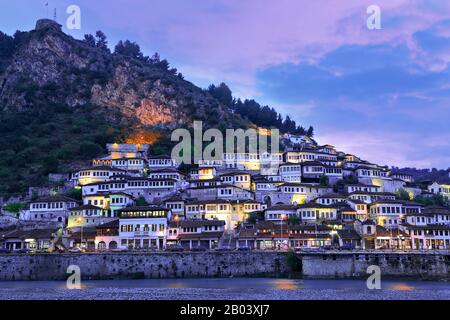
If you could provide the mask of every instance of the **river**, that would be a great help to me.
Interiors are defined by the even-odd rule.
[[[381,282],[381,290],[368,290],[364,280],[302,280],[280,279],[253,279],[232,278],[228,279],[201,279],[127,280],[83,281],[80,290],[67,290],[65,282],[0,282],[0,300],[53,300],[57,299],[98,300],[302,300],[319,299],[323,300],[346,299],[366,300],[391,299],[414,299],[450,300],[450,283],[444,282],[385,280]]]

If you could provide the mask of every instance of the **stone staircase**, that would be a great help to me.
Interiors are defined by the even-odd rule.
[[[225,232],[223,236],[220,238],[219,243],[219,248],[231,247],[230,248],[235,250],[237,241],[233,234],[234,233],[229,233]]]

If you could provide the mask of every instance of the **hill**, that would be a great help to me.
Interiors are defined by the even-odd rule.
[[[17,31],[13,37],[0,32],[0,140],[3,150],[0,154],[0,195],[21,194],[31,186],[40,186],[46,183],[48,172],[69,172],[73,167],[85,164],[90,158],[103,154],[106,142],[128,142],[153,143],[153,153],[165,153],[170,149],[169,135],[170,129],[190,126],[194,120],[203,120],[205,127],[228,128],[246,128],[253,125],[278,127],[284,131],[306,131],[289,118],[284,119],[272,108],[261,106],[253,100],[240,101],[233,98],[231,91],[224,84],[204,90],[185,80],[183,75],[157,54],[150,58],[143,55],[138,45],[129,41],[120,42],[112,53],[108,47],[106,36],[100,31],[93,35],[86,35],[84,40],[78,40],[64,33],[55,21],[44,19],[37,22],[35,29],[28,32]],[[314,134],[311,127],[308,134]]]

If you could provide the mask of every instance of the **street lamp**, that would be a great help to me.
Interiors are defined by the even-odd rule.
[[[83,246],[83,229],[84,217],[80,216],[75,220],[78,221],[76,222],[81,224],[81,228],[80,243],[80,247],[82,250]]]
[[[286,214],[282,214],[281,217],[281,249],[283,245],[283,222],[287,217],[287,215]]]
[[[177,244],[178,246],[178,241],[179,225],[179,221],[180,219],[178,215],[175,215],[174,219],[176,223],[177,240]]]

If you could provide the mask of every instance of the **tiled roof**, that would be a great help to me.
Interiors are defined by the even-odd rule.
[[[119,228],[119,224],[120,220],[118,219],[111,221],[97,226],[96,228],[99,229],[104,229],[115,228]]]
[[[391,200],[385,199],[387,200],[377,200],[377,201],[372,203],[371,206],[373,205],[380,204],[399,204],[407,206],[423,206],[422,204],[410,201],[400,200]]]
[[[336,207],[321,204],[319,203],[315,203],[309,202],[311,203],[302,204],[297,207],[300,209],[327,209],[334,208]]]
[[[299,183],[291,182],[287,182],[280,185],[283,187],[298,187],[315,188],[321,188],[328,189],[328,187],[321,186],[320,184],[314,183]],[[306,178],[302,178],[303,182]]]
[[[195,200],[187,202],[186,205],[200,205],[217,204],[230,204],[230,202],[229,200],[219,199],[214,199],[210,200]]]
[[[316,199],[325,198],[323,199],[334,198],[338,198],[342,199],[343,198],[347,198],[348,196],[348,195],[333,193],[328,193],[317,197]]]
[[[306,161],[301,163],[303,167],[304,166],[324,166],[324,164],[318,161]]]
[[[187,201],[180,196],[180,195],[177,195],[173,196],[169,198],[164,201],[165,203],[172,202],[183,202]]]
[[[368,204],[363,201],[362,200],[349,198],[349,199],[346,200],[349,202],[351,202],[355,204],[362,204],[366,205]]]
[[[251,175],[250,173],[243,171],[232,171],[234,172],[229,172],[221,174],[220,176],[229,176],[246,175]]]
[[[181,175],[185,175],[185,174],[178,170],[174,168],[164,168],[162,169],[158,169],[152,170],[147,174],[164,173],[176,173]]]
[[[403,224],[403,226],[410,230],[450,230],[450,226],[448,225],[430,224],[429,224],[425,226],[419,226],[408,224]]]
[[[16,238],[24,240],[25,239],[49,239],[53,237],[53,234],[58,230],[54,229],[37,229],[33,230],[19,230],[9,231],[11,232],[0,233],[0,238],[9,239],[14,239]]]
[[[197,233],[185,234],[180,234],[178,235],[178,239],[182,240],[203,239],[215,239],[220,238],[223,236],[223,232],[205,232],[201,233]]]
[[[51,196],[47,197],[43,197],[33,201],[30,201],[30,203],[34,203],[51,202],[78,202],[75,199],[64,196]]]
[[[428,214],[450,214],[450,209],[449,207],[433,206],[428,206],[423,209],[422,212]]]
[[[364,221],[363,220],[362,225],[375,225],[377,224],[373,221],[375,220],[369,219],[368,219]]]
[[[381,188],[380,186],[367,184],[359,183],[355,183],[357,184],[345,184],[348,186],[363,187],[377,188]]]
[[[297,210],[298,208],[299,207],[295,205],[281,204],[277,204],[279,205],[275,205],[267,209],[269,211],[289,210]]]
[[[310,224],[306,225],[290,225],[288,228],[291,230],[313,231],[323,231],[321,232],[327,231],[331,231],[331,228],[325,225],[321,225],[319,224],[317,225]]]
[[[169,211],[169,209],[162,207],[143,206],[137,206],[133,207],[128,207],[118,210],[120,212],[131,212],[148,211]]]
[[[102,208],[92,205],[88,204],[87,205],[83,205],[78,207],[69,209],[69,211],[73,211],[88,210],[102,210]]]
[[[361,238],[359,234],[353,229],[349,230],[338,230],[337,232],[339,237],[343,240],[360,240]]]
[[[358,191],[354,191],[349,194],[350,196],[353,195],[366,195],[383,196],[395,196],[395,194],[394,193],[386,192],[376,192]]]

